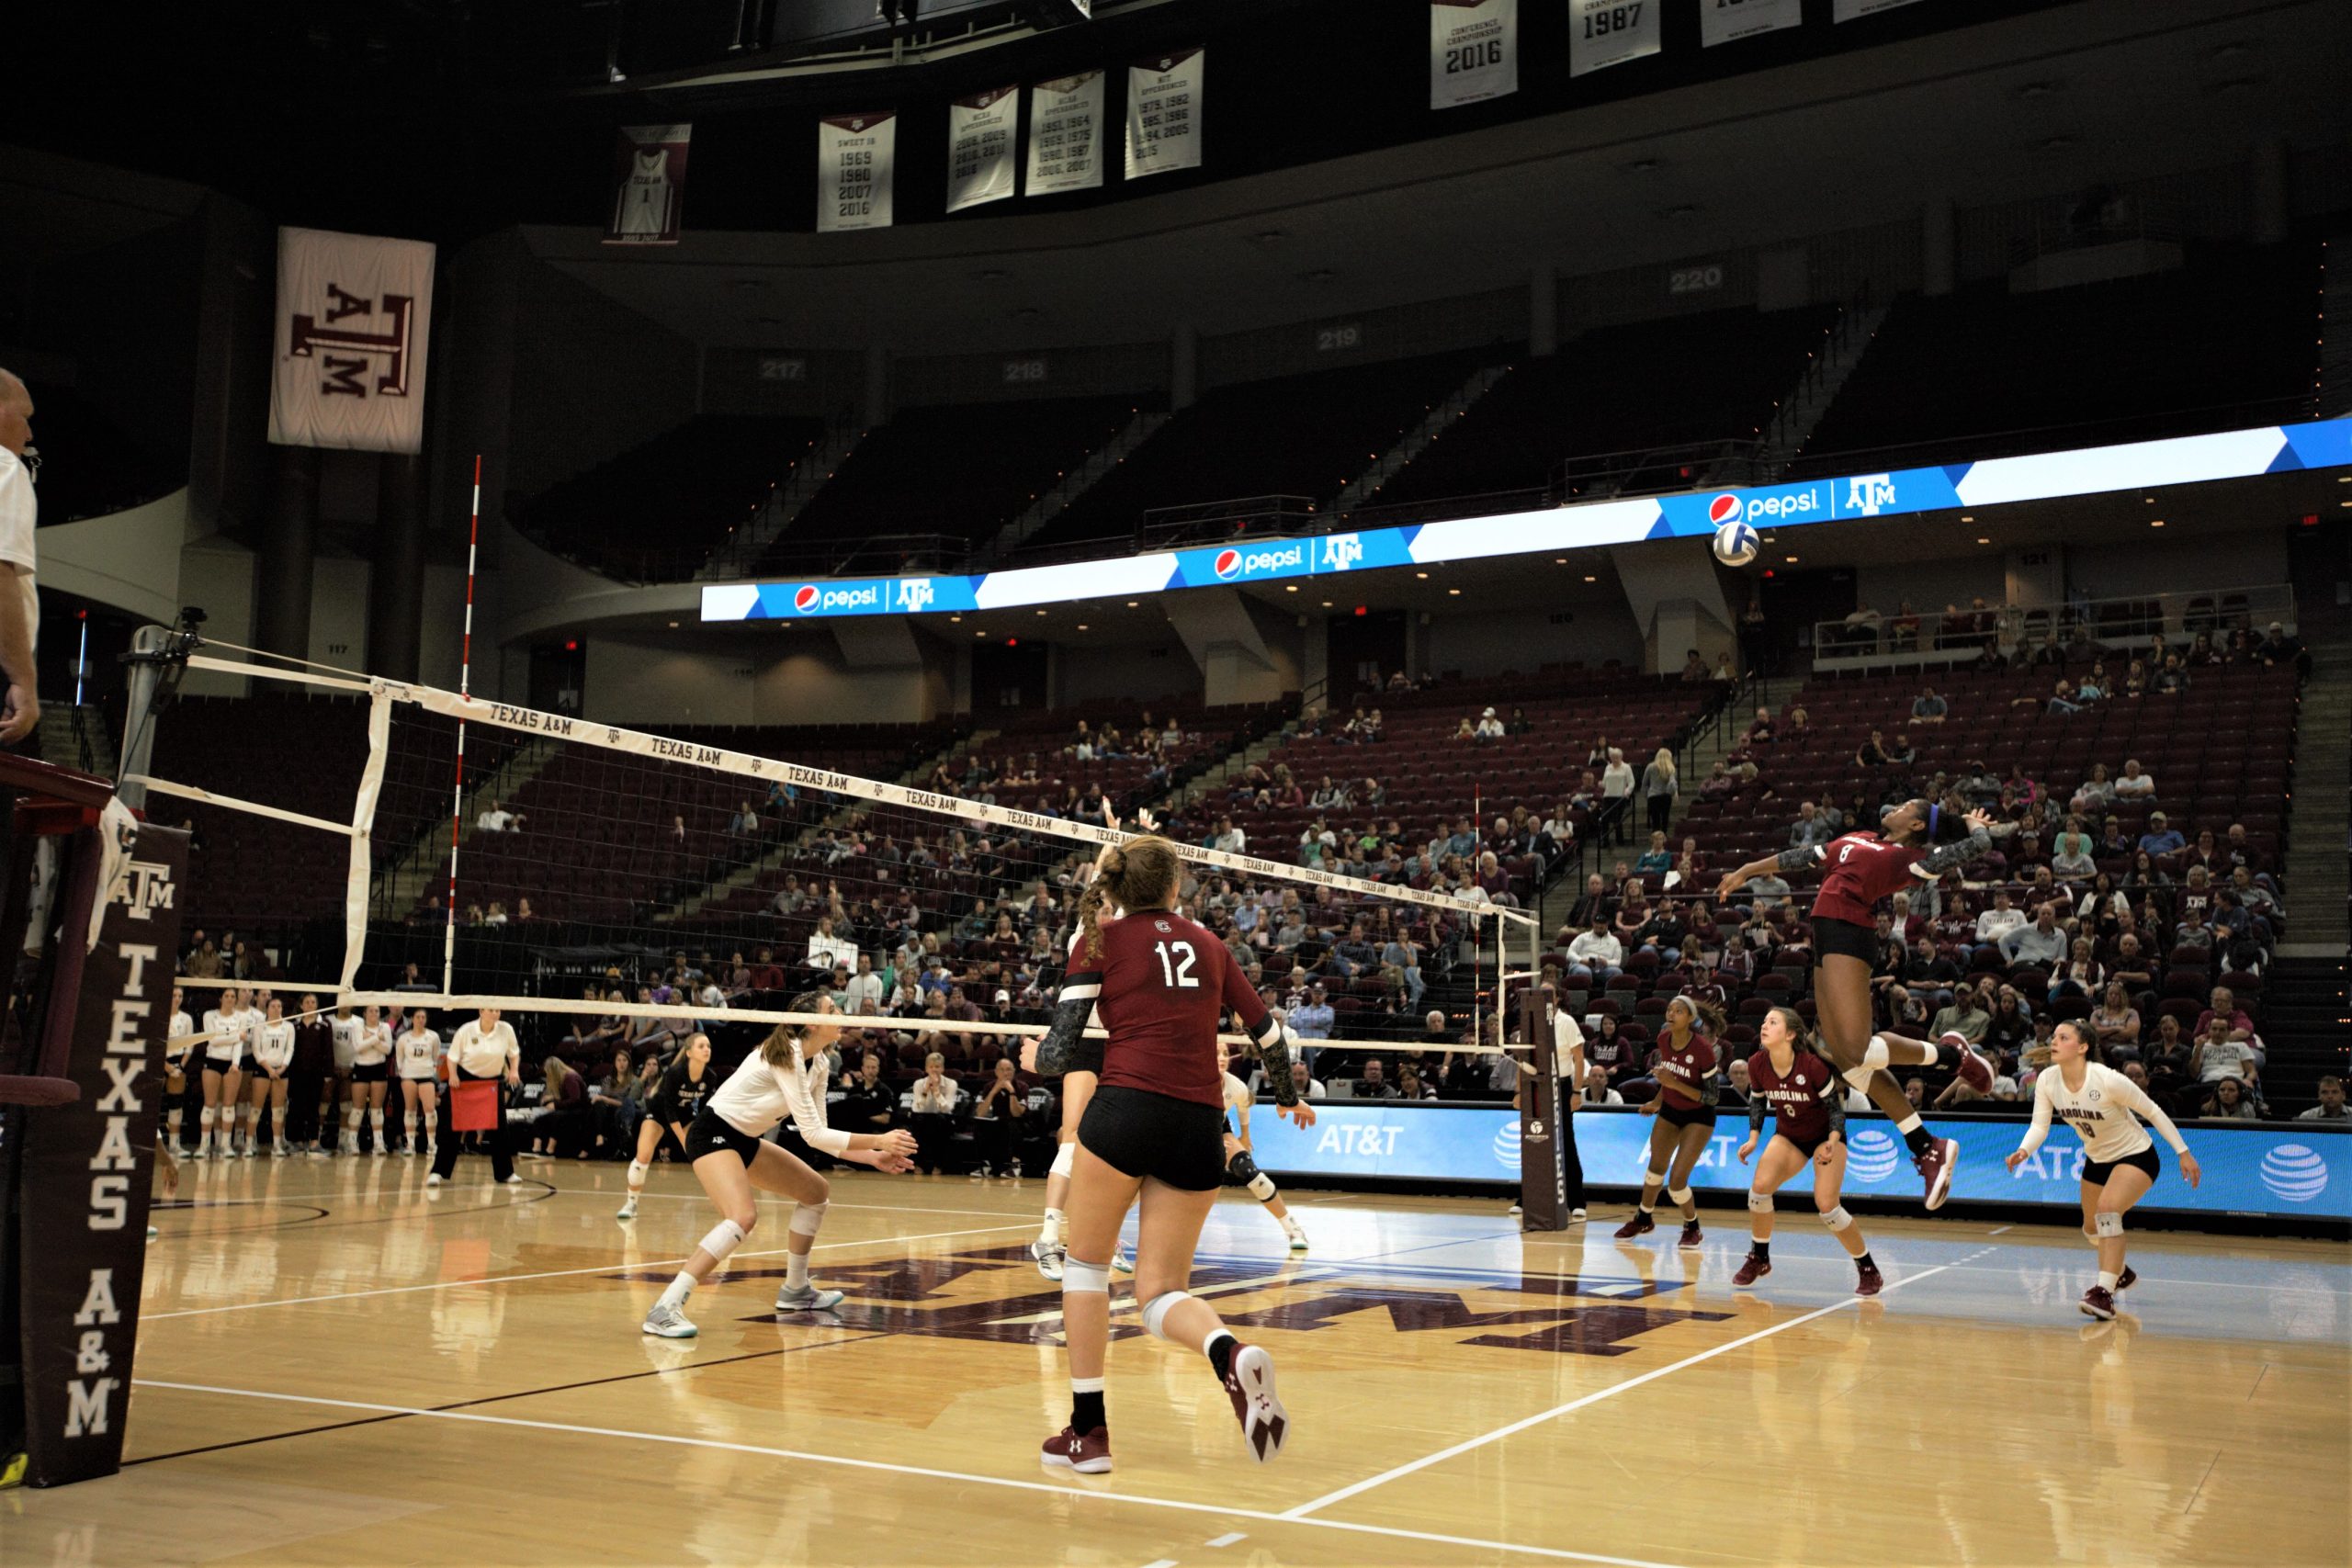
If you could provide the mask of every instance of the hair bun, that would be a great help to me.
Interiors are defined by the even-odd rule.
[[[1114,845],[1101,860],[1100,868],[1103,874],[1113,876],[1123,874],[1126,868],[1126,856],[1124,849]]]

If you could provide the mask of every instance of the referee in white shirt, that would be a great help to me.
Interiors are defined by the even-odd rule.
[[[500,1009],[483,1008],[476,1021],[469,1021],[457,1030],[447,1049],[458,1083],[503,1079],[505,1085],[520,1087],[520,1044],[512,1027],[502,1021]],[[428,1190],[437,1187],[453,1173],[461,1136],[451,1126],[453,1094],[442,1098],[438,1111],[437,1147],[433,1168],[425,1182]],[[519,1184],[520,1179],[514,1174],[502,1089],[498,1096],[495,1125],[487,1134],[494,1180],[502,1184]]]
[[[39,620],[35,547],[37,511],[31,468],[24,459],[30,448],[34,404],[26,384],[12,373],[0,368],[0,563],[15,581],[0,583],[0,678],[5,678],[5,696],[0,698],[0,745],[14,746],[34,732],[40,716],[34,649]]]

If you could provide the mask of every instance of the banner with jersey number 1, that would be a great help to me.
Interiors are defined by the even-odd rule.
[[[436,248],[429,243],[281,227],[268,439],[279,445],[415,454],[423,437],[427,344]]]
[[[1430,108],[1437,109],[1459,107],[1517,93],[1518,0],[1430,0]]]
[[[675,245],[682,232],[683,206],[692,126],[677,125],[621,127],[616,136],[613,168],[614,196],[604,244]]]
[[[1572,77],[1660,53],[1659,0],[1570,0],[1571,26],[1570,54]]]

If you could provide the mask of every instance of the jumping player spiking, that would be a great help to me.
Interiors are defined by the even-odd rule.
[[[1748,1135],[1736,1152],[1744,1165],[1755,1151],[1766,1114],[1774,1117],[1774,1132],[1758,1163],[1747,1201],[1751,1213],[1751,1251],[1733,1278],[1735,1287],[1747,1287],[1771,1271],[1770,1242],[1773,1227],[1773,1193],[1810,1163],[1814,1171],[1815,1201],[1824,1222],[1855,1262],[1858,1272],[1855,1294],[1873,1297],[1883,1287],[1883,1278],[1866,1247],[1859,1225],[1841,1202],[1845,1158],[1843,1087],[1831,1067],[1809,1050],[1802,1018],[1788,1007],[1774,1007],[1758,1032],[1761,1046],[1749,1059]]]
[[[1944,1065],[1982,1093],[1995,1081],[1991,1064],[1957,1033],[1947,1032],[1937,1045],[1874,1032],[1870,980],[1876,955],[1874,908],[1917,878],[1931,882],[1988,852],[1993,836],[2014,829],[1957,802],[1914,799],[1883,812],[1878,832],[1850,832],[1825,845],[1800,846],[1739,867],[1721,879],[1718,901],[1729,900],[1747,881],[1770,869],[1793,870],[1816,862],[1827,867],[1811,913],[1815,952],[1814,988],[1820,1041],[1826,1055],[1845,1079],[1868,1094],[1901,1132],[1925,1183],[1925,1207],[1934,1211],[1945,1202],[1959,1154],[1958,1140],[1933,1138],[1886,1068],[1892,1065]]]

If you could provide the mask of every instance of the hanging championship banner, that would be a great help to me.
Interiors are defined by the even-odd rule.
[[[818,231],[828,232],[888,227],[892,224],[892,185],[896,124],[894,111],[829,118],[820,123]]]
[[[949,212],[1011,197],[1014,193],[1016,118],[1019,99],[1015,88],[1007,86],[951,102],[949,113],[949,171],[946,209]]]
[[[1660,50],[1658,11],[1659,0],[1570,0],[1571,22],[1570,59],[1572,77],[1658,53]]]
[[[1844,23],[1884,11],[1917,3],[1917,0],[1836,0],[1834,10],[1834,22]]]
[[[268,439],[275,444],[414,454],[420,450],[435,249],[428,243],[281,227],[278,250],[278,286]]]
[[[1130,180],[1159,173],[1195,168],[1201,164],[1200,100],[1204,69],[1204,51],[1196,49],[1169,55],[1130,68],[1125,128],[1125,177]]]
[[[1029,137],[1025,194],[1032,197],[1069,190],[1099,188],[1102,181],[1101,130],[1104,108],[1105,73],[1097,71],[1040,83],[1029,88]]]
[[[614,197],[605,244],[673,244],[679,242],[691,125],[621,127],[616,139],[614,165]]]
[[[1702,46],[1712,47],[1773,31],[1800,26],[1802,18],[1802,0],[1701,0]]]
[[[1518,91],[1517,53],[1517,0],[1430,0],[1430,108],[1448,108],[1510,95]]]

